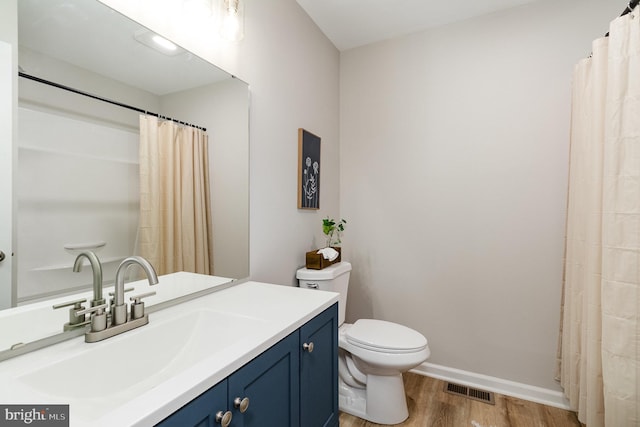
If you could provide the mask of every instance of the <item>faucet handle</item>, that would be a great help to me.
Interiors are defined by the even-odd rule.
[[[132,287],[124,289],[124,292],[130,292],[135,290],[135,288]],[[115,295],[115,291],[112,291],[107,294],[111,297],[114,297]]]
[[[91,313],[96,312],[96,314],[102,314],[107,307],[107,304],[103,304],[91,307],[90,307],[77,312],[76,313],[77,316],[83,315]]]
[[[137,304],[141,303],[140,299],[145,298],[151,296],[156,295],[156,291],[151,291],[149,292],[137,295],[132,296],[130,297],[130,301],[133,301],[133,304]]]
[[[78,299],[71,301],[65,302],[53,305],[53,309],[56,309],[73,306],[69,310],[69,326],[79,326],[85,322],[85,315],[78,315],[78,312],[84,309],[83,303],[86,303],[86,299]]]
[[[91,307],[86,309],[76,312],[77,317],[78,316],[87,314],[92,313],[91,318],[91,331],[94,332],[101,331],[106,329],[107,323],[107,318],[105,310],[108,307],[107,304],[103,304]]]
[[[86,303],[86,299],[78,299],[76,300],[70,301],[57,304],[53,305],[53,309],[56,309],[74,305],[74,308],[83,309],[82,304]]]
[[[154,291],[149,292],[137,295],[131,296],[130,299],[132,301],[131,308],[131,319],[136,319],[140,318],[144,316],[144,302],[141,301],[141,299],[146,297],[155,295],[157,293]]]

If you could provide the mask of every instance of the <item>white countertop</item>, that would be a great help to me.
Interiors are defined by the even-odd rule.
[[[180,325],[180,319],[187,314],[203,309],[246,317],[237,327],[229,327],[227,337],[234,337],[232,344],[164,379],[160,383],[145,388],[144,382],[137,384],[123,384],[123,392],[112,392],[107,396],[100,396],[95,390],[100,388],[100,378],[108,376],[111,371],[126,368],[119,363],[115,363],[111,366],[96,366],[94,378],[86,378],[86,388],[93,391],[80,397],[66,397],[53,391],[45,392],[31,387],[24,379],[38,369],[46,374],[46,368],[60,360],[68,359],[70,354],[81,354],[88,349],[109,351],[111,340],[123,339],[128,334],[134,334],[136,330],[96,343],[88,344],[80,337],[21,356],[0,362],[0,404],[70,404],[70,425],[76,427],[101,426],[151,426],[165,418],[275,344],[338,300],[339,294],[249,281],[149,314],[150,324],[137,329],[142,330],[155,324]],[[131,359],[139,357],[153,362],[154,354],[128,354]],[[212,336],[211,340],[225,340],[227,336]]]

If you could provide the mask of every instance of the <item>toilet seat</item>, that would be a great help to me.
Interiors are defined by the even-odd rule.
[[[345,331],[344,336],[347,342],[354,346],[376,352],[397,354],[418,352],[425,349],[428,343],[425,337],[418,332],[408,327],[387,321],[371,319],[359,319]]]

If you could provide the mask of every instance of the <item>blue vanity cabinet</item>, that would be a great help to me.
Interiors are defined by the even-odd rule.
[[[300,427],[299,341],[298,332],[296,331],[241,368],[228,378],[229,390],[229,400],[228,405],[232,410],[233,417],[231,426],[236,427]],[[246,410],[242,412],[244,398],[247,405]]]
[[[163,427],[217,427],[221,425],[216,419],[216,414],[231,411],[232,417],[229,427],[338,427],[338,385],[337,304],[334,304],[219,383],[187,404],[157,425]]]
[[[338,350],[337,325],[338,317],[336,304],[326,310],[301,327],[300,332],[301,353],[300,362],[300,381],[301,427],[331,427],[338,426],[339,421],[338,402]],[[313,343],[313,349],[309,352],[311,343]]]
[[[208,427],[221,426],[216,421],[216,416],[220,411],[223,415],[227,410],[227,381],[226,379],[211,388],[165,419],[155,426],[164,427]]]

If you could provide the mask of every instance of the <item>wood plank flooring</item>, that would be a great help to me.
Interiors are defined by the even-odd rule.
[[[414,427],[578,427],[582,426],[573,412],[538,404],[507,396],[495,395],[495,406],[486,403],[444,392],[445,382],[428,377],[408,372],[404,374],[404,380],[409,412],[409,418],[397,426]],[[381,425],[363,420],[345,413],[340,413],[340,427],[376,427]]]

